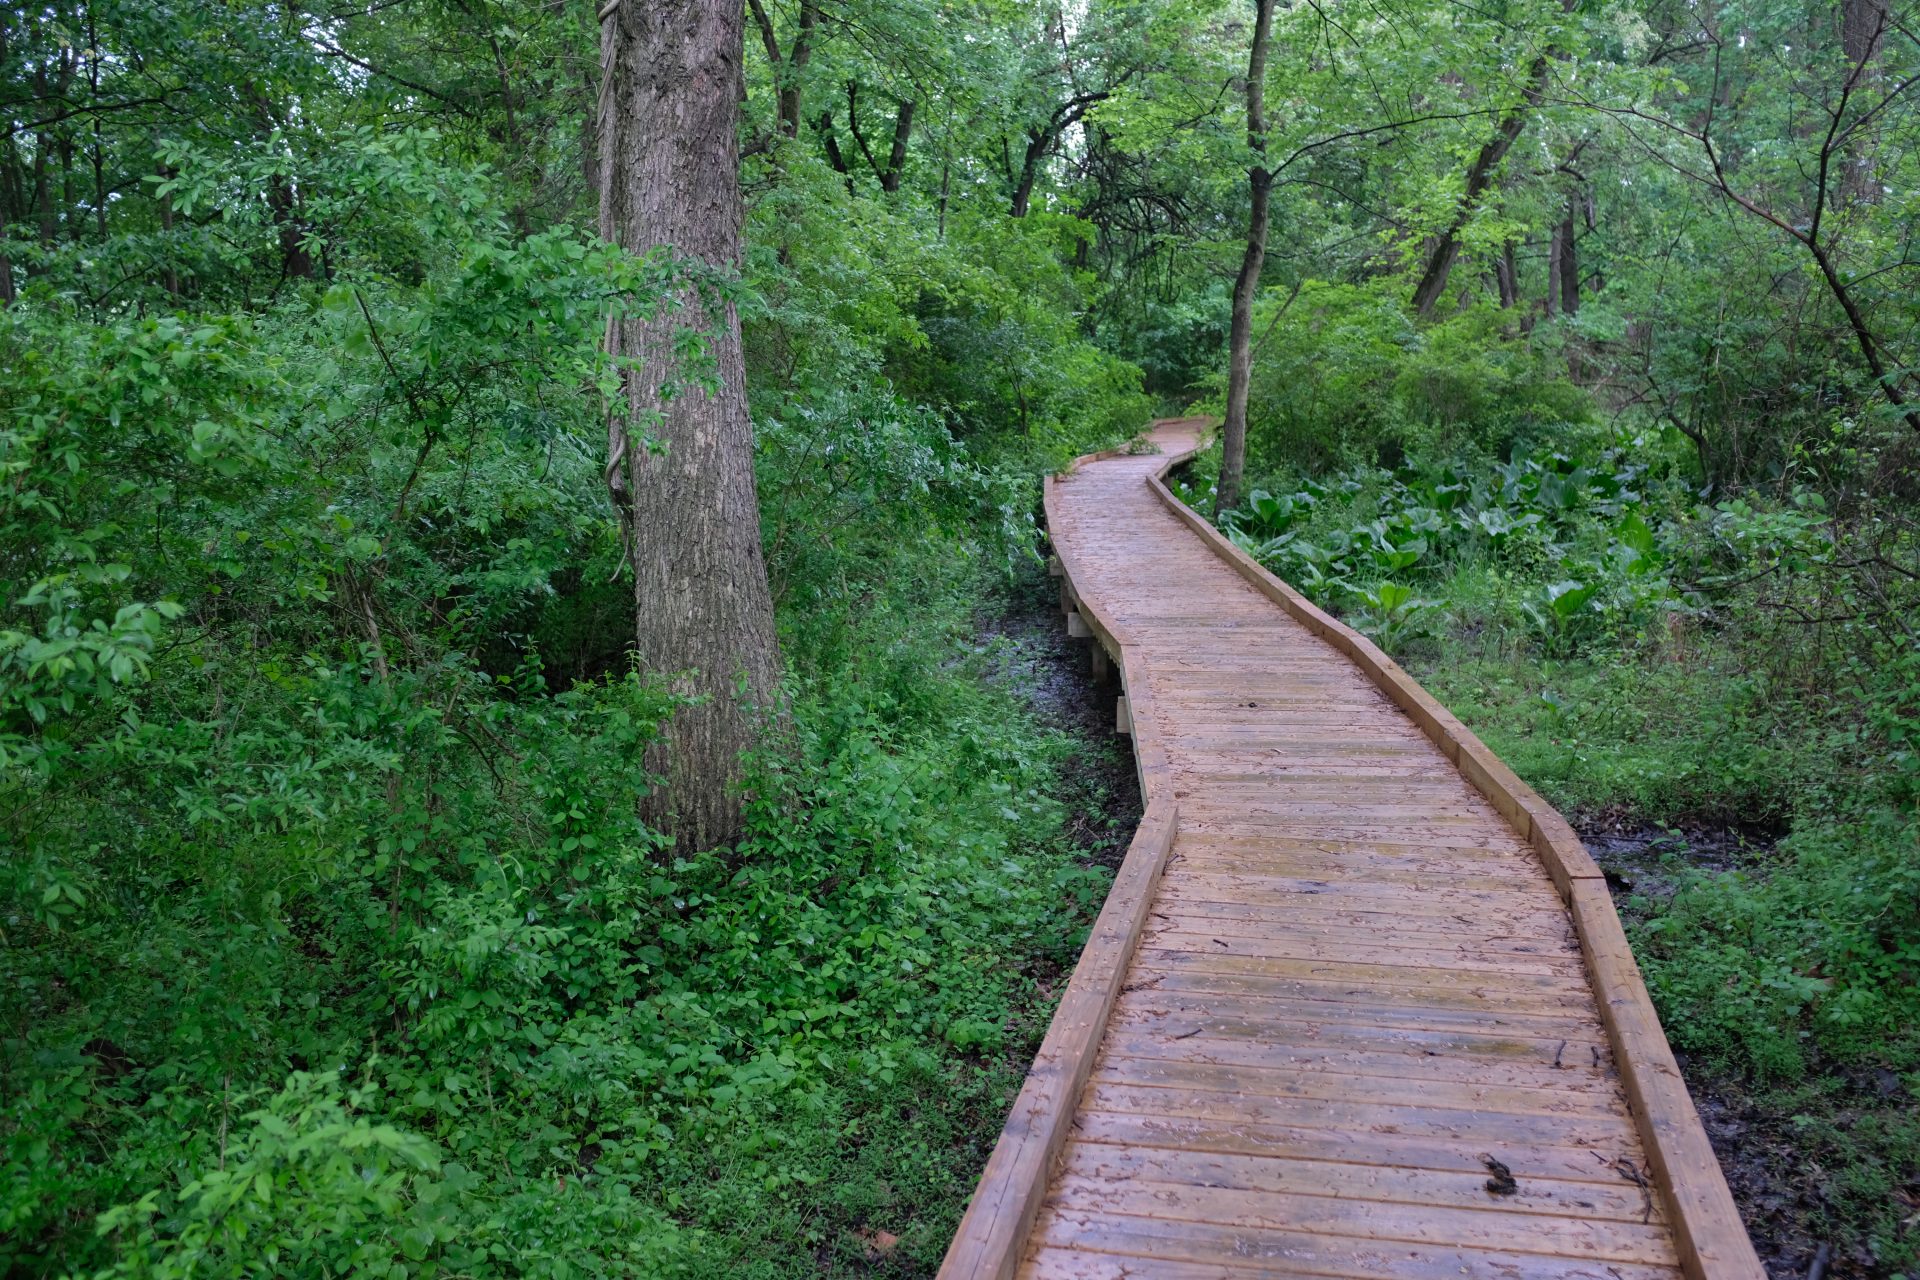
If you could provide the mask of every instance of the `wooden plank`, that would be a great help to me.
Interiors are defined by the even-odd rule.
[[[1180,851],[1196,861],[1226,857],[1255,857],[1322,856],[1348,870],[1369,865],[1408,870],[1470,861],[1480,863],[1479,874],[1502,874],[1513,868],[1541,878],[1546,874],[1532,853],[1498,830],[1478,830],[1470,826],[1447,828],[1330,826],[1322,819],[1264,823],[1241,831],[1225,820],[1200,821],[1186,818],[1183,811]],[[1540,911],[1568,919],[1563,904],[1552,895],[1535,895]],[[1191,788],[1174,785],[1173,796],[1179,798]]]
[[[1512,834],[1466,823],[1454,825],[1341,822],[1337,817],[1239,818],[1225,816],[1185,819],[1182,830],[1193,833],[1238,836],[1416,843],[1435,846],[1508,850],[1514,847]]]
[[[1250,743],[1224,743],[1169,733],[1169,740],[1178,742],[1181,756],[1177,773],[1185,785],[1231,785],[1237,782],[1269,781],[1283,784],[1292,780],[1343,780],[1364,784],[1445,779],[1451,776],[1434,771],[1452,767],[1428,747],[1415,745],[1347,743],[1343,748],[1311,743],[1294,734]]]
[[[1561,815],[1538,796],[1529,791],[1521,799],[1529,814],[1531,845],[1552,876],[1563,898],[1571,899],[1573,883],[1581,880],[1602,881],[1603,875],[1573,830]]]
[[[1415,962],[1397,963],[1387,957],[1373,962],[1302,959],[1236,954],[1221,946],[1214,951],[1173,949],[1155,942],[1143,942],[1134,953],[1134,974],[1209,974],[1286,989],[1301,981],[1341,984],[1355,990],[1380,988],[1469,993],[1477,996],[1502,995],[1511,1000],[1530,1000],[1545,1006],[1576,999],[1591,1001],[1591,987],[1580,977],[1557,974],[1514,973],[1497,970],[1465,970]]]
[[[1331,857],[1281,857],[1176,855],[1176,864],[1184,873],[1243,876],[1265,876],[1308,881],[1347,878],[1380,885],[1411,888],[1441,880],[1464,888],[1493,889],[1522,887],[1554,890],[1552,881],[1537,863],[1502,864],[1429,859],[1413,864],[1402,858],[1397,866]]]
[[[1250,1191],[1231,1186],[1188,1186],[1166,1181],[1114,1180],[1064,1173],[1050,1198],[1064,1217],[1082,1211],[1155,1219],[1174,1224],[1198,1223],[1296,1231],[1327,1237],[1472,1249],[1654,1265],[1671,1265],[1676,1261],[1670,1234],[1664,1223],[1625,1221],[1602,1217],[1514,1212],[1481,1190],[1484,1207],[1464,1207],[1269,1189]]]
[[[1195,779],[1190,785],[1194,792],[1249,805],[1270,797],[1296,803],[1315,802],[1344,804],[1359,808],[1381,805],[1397,808],[1433,805],[1466,809],[1484,819],[1493,813],[1482,800],[1456,778],[1425,778],[1405,774],[1378,779],[1359,777],[1321,778],[1298,775],[1274,775],[1264,771],[1237,778],[1214,775]],[[1167,709],[1164,703],[1158,704],[1164,714]]]
[[[1479,830],[1488,819],[1467,801],[1394,803],[1359,799],[1349,803],[1322,799],[1295,800],[1278,787],[1265,799],[1222,796],[1208,788],[1195,788],[1180,798],[1193,806],[1195,822],[1219,815],[1254,824],[1271,818],[1285,820],[1274,825],[1293,825],[1306,819],[1347,824],[1358,823],[1386,825],[1415,824],[1427,827]]]
[[[1412,901],[1386,893],[1369,896],[1293,892],[1256,892],[1242,885],[1238,890],[1227,880],[1185,870],[1164,882],[1158,902],[1181,912],[1243,910],[1267,919],[1292,914],[1317,918],[1337,918],[1349,921],[1356,930],[1384,937],[1400,930],[1445,930],[1457,925],[1489,936],[1537,931],[1543,936],[1565,937],[1570,927],[1565,916],[1524,905],[1499,907],[1431,899]]]
[[[1295,1016],[1320,1016],[1329,1020],[1382,1025],[1458,1026],[1458,1019],[1483,1019],[1486,1029],[1540,1024],[1539,1034],[1577,1035],[1597,1041],[1605,1040],[1591,993],[1584,991],[1526,989],[1510,985],[1375,981],[1320,975],[1306,977],[1234,972],[1195,965],[1166,964],[1160,956],[1154,964],[1138,966],[1129,976],[1128,989],[1160,993],[1159,1007],[1171,999],[1248,1018],[1279,1013],[1254,1001],[1300,1002]],[[1548,1020],[1572,1020],[1577,1028],[1549,1032],[1544,1025]],[[1456,1017],[1454,1024],[1442,1021],[1448,1014]]]
[[[1488,954],[1465,945],[1419,948],[1401,944],[1388,946],[1306,939],[1262,933],[1249,936],[1205,928],[1202,921],[1198,930],[1187,930],[1151,924],[1141,943],[1156,950],[1181,951],[1204,955],[1234,955],[1310,962],[1375,963],[1395,969],[1443,969],[1467,974],[1492,973],[1567,976],[1582,982],[1586,977],[1580,956],[1520,955],[1510,952]]]
[[[1350,1277],[1354,1280],[1454,1280],[1512,1277],[1534,1280],[1673,1280],[1680,1272],[1671,1265],[1561,1256],[1550,1253],[1478,1248],[1454,1244],[1375,1239],[1256,1223],[1177,1222],[1148,1215],[1130,1215],[1099,1208],[1088,1208],[1051,1215],[1037,1243],[1116,1255],[1115,1264],[1130,1258],[1257,1266],[1264,1275]],[[1133,1262],[1135,1275],[1152,1276],[1155,1267]],[[1110,1277],[1127,1274],[1116,1266]]]
[[[1438,883],[1459,891],[1536,895],[1541,890],[1553,891],[1552,881],[1535,861],[1481,861],[1429,858],[1380,861],[1329,855],[1243,855],[1207,854],[1183,851],[1175,854],[1174,863],[1186,874],[1247,881],[1272,880],[1288,887],[1299,884],[1318,885],[1342,882],[1363,886],[1419,891]]]
[[[1203,1025],[1195,1035],[1137,1029],[1112,1023],[1102,1047],[1102,1057],[1159,1058],[1171,1060],[1415,1079],[1451,1080],[1541,1088],[1598,1089],[1620,1102],[1620,1093],[1610,1054],[1590,1055],[1584,1045],[1539,1043],[1528,1057],[1478,1051],[1470,1039],[1423,1032],[1421,1042],[1407,1043],[1407,1033],[1364,1033],[1349,1042],[1298,1026],[1295,1039],[1284,1026],[1274,1027],[1270,1036],[1251,1037],[1211,1036]]]
[[[1260,1280],[1283,1273],[1261,1266],[1240,1267],[1224,1262],[1207,1263],[1185,1262],[1047,1246],[1042,1246],[1035,1251],[1019,1272],[1023,1280],[1129,1280],[1151,1276],[1153,1280]]]
[[[1328,1101],[1315,1098],[1261,1097],[1229,1092],[1150,1087],[1095,1080],[1082,1093],[1081,1108],[1218,1121],[1237,1121],[1342,1131],[1357,1151],[1379,1134],[1456,1138],[1473,1141],[1590,1147],[1625,1153],[1639,1151],[1639,1138],[1629,1118],[1620,1114],[1539,1115],[1481,1111],[1470,1108]]]
[[[1439,875],[1415,884],[1374,882],[1352,879],[1183,870],[1175,883],[1181,890],[1209,891],[1226,896],[1222,900],[1254,902],[1266,898],[1318,898],[1322,905],[1375,902],[1394,910],[1424,904],[1429,910],[1423,914],[1497,913],[1503,909],[1540,912],[1541,895],[1520,885],[1494,888],[1458,887]]]
[[[1622,1099],[1614,1090],[1524,1085],[1498,1085],[1438,1077],[1343,1075],[1303,1070],[1279,1064],[1259,1066],[1124,1055],[1106,1051],[1099,1056],[1091,1079],[1103,1083],[1195,1092],[1237,1094],[1250,1098],[1292,1098],[1416,1107],[1441,1107],[1478,1112],[1523,1115],[1620,1115]]]
[[[1200,1153],[1318,1161],[1368,1167],[1474,1174],[1486,1178],[1485,1156],[1495,1155],[1521,1178],[1586,1183],[1610,1189],[1634,1190],[1611,1165],[1603,1150],[1573,1145],[1490,1143],[1477,1138],[1434,1138],[1378,1133],[1361,1149],[1336,1130],[1204,1120],[1086,1109],[1079,1114],[1073,1142],[1108,1143]],[[1659,1206],[1654,1205],[1648,1220],[1658,1220]]]
[[[1290,1022],[1471,1032],[1501,1038],[1515,1037],[1610,1044],[1591,995],[1572,1000],[1544,999],[1525,993],[1262,978],[1189,971],[1130,972],[1112,1017],[1116,1025],[1125,1018],[1172,1018],[1183,1035],[1198,1026],[1210,1030],[1236,1023]]]
[[[1047,1187],[1050,1168],[1067,1139],[1076,1098],[1091,1074],[1094,1059],[1172,838],[1175,821],[1170,806],[1150,804],[1076,967],[973,1198],[943,1262],[942,1274],[1000,1280],[1012,1276]]]
[[[1114,1144],[1075,1139],[1062,1164],[1061,1173],[1094,1182],[1103,1179],[1335,1197],[1354,1201],[1422,1205],[1524,1216],[1541,1214],[1643,1225],[1663,1220],[1643,1190],[1617,1178],[1609,1183],[1558,1179],[1533,1173],[1523,1163],[1515,1176],[1516,1190],[1498,1198],[1487,1190],[1488,1171],[1482,1161],[1471,1169],[1438,1170],[1321,1159],[1194,1151],[1155,1145]]]
[[[1309,834],[1278,834],[1242,837],[1193,830],[1194,839],[1176,848],[1176,860],[1193,867],[1316,865],[1342,876],[1453,874],[1498,878],[1523,885],[1529,890],[1553,886],[1537,857],[1496,843],[1450,847],[1416,846],[1348,840],[1320,840]],[[1177,785],[1172,789],[1175,800],[1183,799],[1186,788]],[[1543,900],[1543,908],[1556,905]]]
[[[1665,1196],[1683,1266],[1690,1276],[1762,1280],[1766,1274],[1750,1241],[1657,1018],[1603,882],[1582,879],[1573,884],[1572,908],[1579,935],[1593,972],[1601,1010],[1657,1182]]]
[[[1315,914],[1224,904],[1201,903],[1189,904],[1157,903],[1150,915],[1150,928],[1226,937],[1287,938],[1328,941],[1359,941],[1376,950],[1429,949],[1463,946],[1482,953],[1525,957],[1538,956],[1559,957],[1580,955],[1578,944],[1570,928],[1554,935],[1537,932],[1513,933],[1485,929],[1425,930],[1412,926],[1383,935],[1375,929],[1356,928],[1349,917],[1337,913]]]

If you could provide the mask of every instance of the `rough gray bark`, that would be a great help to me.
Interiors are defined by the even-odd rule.
[[[752,745],[776,700],[778,667],[773,612],[761,544],[739,320],[731,303],[711,319],[691,287],[666,314],[620,320],[609,328],[611,350],[641,361],[626,383],[631,416],[610,422],[608,479],[630,523],[638,653],[644,669],[669,679],[674,690],[703,700],[676,713],[648,761],[664,782],[643,804],[644,816],[688,848],[711,848],[738,835],[742,751]],[[739,263],[743,208],[738,176],[737,122],[743,86],[743,16],[738,0],[651,0],[622,4],[602,27],[600,231],[636,253],[666,245],[692,266],[731,275]],[[682,326],[705,328],[717,386],[694,385],[675,359],[675,331]]]
[[[1890,25],[1890,15],[1887,0],[1841,0],[1841,30],[1843,50],[1850,65],[1857,68],[1870,65],[1879,54],[1884,36]]]
[[[1267,130],[1264,107],[1264,82],[1274,0],[1256,0],[1257,13],[1249,59],[1246,89],[1248,144],[1255,160],[1248,170],[1250,214],[1246,246],[1233,294],[1229,341],[1229,380],[1225,419],[1222,430],[1223,456],[1215,494],[1214,515],[1237,506],[1244,472],[1246,427],[1251,365],[1251,313],[1264,263],[1269,225],[1272,172],[1265,167]]]

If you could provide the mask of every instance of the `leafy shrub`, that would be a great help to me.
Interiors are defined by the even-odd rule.
[[[1395,587],[1393,608],[1381,602],[1382,579],[1398,577],[1433,583],[1462,567],[1493,563],[1542,581],[1514,609],[1556,653],[1569,652],[1626,628],[1645,626],[1678,602],[1648,519],[1662,518],[1647,487],[1649,447],[1645,443],[1604,450],[1590,463],[1580,463],[1554,448],[1514,452],[1511,461],[1490,463],[1481,471],[1455,464],[1384,469],[1367,466],[1349,468],[1277,493],[1255,488],[1242,508],[1223,514],[1221,524],[1238,544],[1322,604],[1355,603],[1357,623],[1395,645],[1429,634],[1432,608]],[[1195,499],[1189,478],[1183,492]]]
[[[1708,1062],[1768,1081],[1797,1081],[1814,1065],[1847,1062],[1914,1070],[1920,966],[1920,829],[1913,824],[1920,656],[1895,616],[1919,603],[1908,576],[1857,568],[1911,557],[1913,529],[1899,514],[1866,503],[1840,517],[1809,487],[1706,499],[1660,438],[1645,434],[1619,445],[1517,447],[1504,458],[1452,453],[1395,467],[1345,466],[1264,486],[1221,522],[1241,547],[1393,649],[1409,653],[1426,678],[1518,771],[1562,805],[1669,820],[1722,818],[1792,828],[1773,855],[1712,872],[1675,862],[1672,895],[1636,901],[1634,937],[1648,980],[1677,1045]]]
[[[1128,435],[1145,413],[1135,370],[1086,344],[1064,307],[1075,292],[1048,239],[1006,253],[1049,258],[1052,295],[1014,288],[983,254],[889,239],[885,214],[838,220],[874,252],[914,258],[932,292],[883,290],[870,278],[784,297],[774,286],[738,304],[793,362],[749,388],[760,427],[760,496],[788,672],[789,725],[755,764],[749,831],[734,849],[681,851],[636,819],[648,750],[676,702],[630,669],[632,595],[600,473],[605,395],[618,379],[596,350],[610,307],[656,304],[672,273],[563,231],[517,235],[481,175],[443,163],[429,140],[353,135],[330,170],[380,241],[332,245],[332,282],[278,308],[87,317],[42,290],[0,316],[0,825],[0,1038],[9,1067],[0,1104],[0,1264],[21,1275],[429,1274],[566,1276],[735,1272],[841,1247],[882,1193],[837,1203],[839,1174],[873,1167],[809,1125],[889,1127],[919,1185],[897,1201],[920,1254],[936,1254],[1016,1076],[991,1057],[1029,1052],[1045,1015],[1036,984],[1072,959],[1105,878],[1069,854],[1055,795],[1067,746],[986,681],[975,617],[1033,553],[1036,467]],[[215,154],[180,154],[178,201],[195,202],[259,175]],[[822,268],[805,250],[766,262],[776,287]],[[997,337],[934,331],[942,313],[1007,326]],[[258,209],[234,209],[227,235],[273,235]],[[1018,428],[995,416],[1023,394],[1029,414]]]
[[[1557,352],[1504,332],[1509,316],[1483,305],[1434,324],[1416,326],[1406,310],[1400,280],[1384,278],[1356,286],[1309,280],[1275,320],[1256,316],[1256,330],[1265,334],[1253,374],[1248,423],[1248,472],[1257,476],[1292,470],[1318,474],[1358,464],[1395,466],[1409,457],[1434,459],[1503,455],[1516,446],[1529,450],[1550,436],[1562,441],[1584,437],[1592,412],[1589,397],[1567,380]]]
[[[1843,1060],[1914,1062],[1920,1055],[1913,1031],[1920,1023],[1920,858],[1920,826],[1885,811],[1858,823],[1811,825],[1780,846],[1777,863],[1757,875],[1692,873],[1660,913],[1636,931],[1652,984],[1678,1044],[1774,1078],[1798,1078],[1813,1052]]]

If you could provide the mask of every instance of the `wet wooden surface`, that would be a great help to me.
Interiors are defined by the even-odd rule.
[[[1679,1275],[1681,1261],[1613,1056],[1572,919],[1539,855],[1435,743],[1361,670],[1252,586],[1164,507],[1146,483],[1165,461],[1147,454],[1087,462],[1057,483],[1051,536],[1073,561],[1072,593],[1125,645],[1135,730],[1158,738],[1177,812],[1173,844],[1027,1243],[1019,1274],[1035,1277],[1566,1276],[1639,1280]],[[1155,434],[1166,454],[1190,448],[1192,425],[1169,424]]]

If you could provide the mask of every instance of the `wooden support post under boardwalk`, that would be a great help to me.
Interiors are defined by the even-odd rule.
[[[1123,695],[1116,699],[1116,724],[1115,733],[1122,735],[1132,735],[1132,720],[1129,712],[1128,699]]]
[[[1095,644],[1091,646],[1091,668],[1092,674],[1096,681],[1103,682],[1110,678],[1112,664],[1104,646],[1096,640]]]
[[[1199,422],[1157,423],[1152,455],[1124,449],[1086,457],[1044,486],[1047,521],[1068,604],[1123,676],[1115,728],[1130,733],[1148,811],[939,1274],[945,1280],[1326,1277],[1330,1280],[1589,1280],[1766,1280],[1648,998],[1600,873],[1563,819],[1375,645],[1299,596],[1174,498],[1159,478],[1200,444]]]
[[[1078,639],[1091,637],[1093,633],[1087,625],[1078,611],[1073,611],[1066,614],[1067,631],[1070,638]]]

